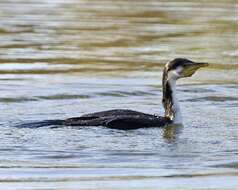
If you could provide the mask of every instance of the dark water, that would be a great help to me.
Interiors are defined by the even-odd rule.
[[[45,0],[41,1],[31,0],[2,0],[0,4],[0,113],[0,189],[60,189],[64,190],[81,189],[150,189],[174,190],[237,189],[238,185],[238,64],[238,1],[173,1],[165,1],[89,0]],[[184,117],[184,128],[142,129],[131,131],[121,131],[92,127],[81,129],[67,127],[63,128],[55,128],[21,129],[12,127],[16,124],[31,121],[72,117],[85,113],[114,108],[129,108],[150,113],[164,114],[161,103],[161,74],[164,63],[175,57],[186,57],[193,60],[210,62],[210,67],[199,71],[194,77],[179,82],[179,96]]]

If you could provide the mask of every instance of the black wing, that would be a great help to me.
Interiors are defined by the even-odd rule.
[[[70,118],[66,120],[65,121],[64,125],[77,126],[103,126],[111,128],[118,129],[126,130],[142,128],[155,127],[161,127],[171,122],[170,119],[163,117],[153,115],[131,110],[127,110],[120,109],[116,110],[111,110],[82,115],[81,117]]]

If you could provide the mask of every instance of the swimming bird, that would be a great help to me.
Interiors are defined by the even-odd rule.
[[[165,111],[163,116],[159,116],[126,109],[115,109],[111,110],[92,113],[83,115],[79,117],[70,118],[63,120],[49,120],[31,123],[19,125],[22,127],[38,127],[54,125],[75,126],[104,126],[109,128],[125,130],[129,130],[133,129],[155,127],[162,127],[171,124],[182,124],[182,116],[178,100],[176,96],[176,81],[181,78],[190,77],[200,68],[203,67],[208,66],[208,63],[194,62],[188,59],[182,58],[176,58],[166,63],[164,67],[162,80],[163,94],[162,103]]]

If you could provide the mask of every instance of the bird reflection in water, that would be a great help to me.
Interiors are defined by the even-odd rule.
[[[163,130],[162,135],[166,142],[169,143],[173,143],[177,141],[179,137],[179,136],[183,131],[184,126],[181,124],[173,124],[166,126]]]

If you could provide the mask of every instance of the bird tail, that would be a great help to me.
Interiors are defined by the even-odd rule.
[[[23,128],[38,128],[48,126],[59,125],[63,125],[64,121],[65,120],[46,120],[44,121],[32,122],[20,124],[19,124],[14,127]]]

